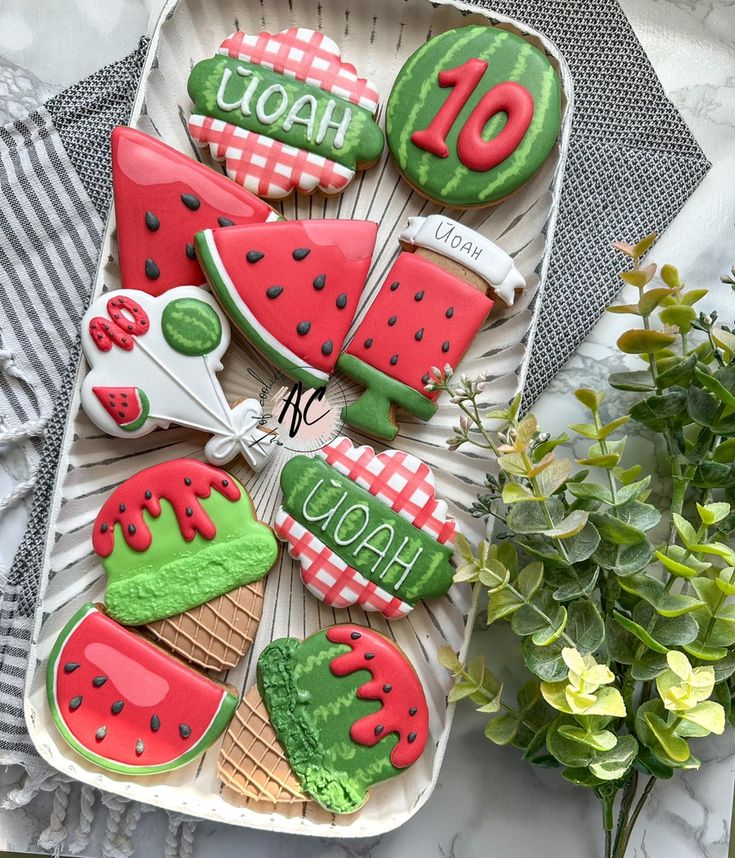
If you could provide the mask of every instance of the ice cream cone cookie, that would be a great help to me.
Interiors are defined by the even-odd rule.
[[[388,450],[378,454],[368,446],[355,447],[347,437],[340,437],[323,448],[316,457],[294,456],[281,471],[282,507],[277,511],[274,527],[277,536],[289,545],[289,553],[300,562],[303,583],[314,595],[331,607],[344,608],[356,604],[368,611],[379,611],[388,619],[399,619],[411,611],[418,600],[443,596],[452,585],[454,572],[452,561],[456,524],[448,515],[445,502],[437,499],[433,474],[427,465],[403,451]]]
[[[230,789],[257,801],[295,803],[308,797],[333,813],[353,813],[365,803],[373,786],[398,775],[421,756],[428,738],[428,706],[417,674],[397,646],[373,629],[355,625],[339,625],[320,631],[301,642],[291,637],[274,641],[261,654],[257,668],[257,693],[254,689],[243,700],[224,739],[219,758],[219,773],[224,784]]]
[[[142,626],[160,642],[184,658],[204,668],[218,670],[235,666],[252,642],[262,610],[264,584],[262,580],[278,558],[277,543],[270,528],[255,519],[253,506],[243,486],[229,473],[194,459],[178,459],[148,468],[128,479],[112,493],[98,513],[93,532],[93,546],[107,574],[106,608],[111,617],[125,625]]]
[[[359,399],[342,410],[342,418],[347,424],[375,437],[390,441],[397,435],[396,409],[401,408],[425,421],[436,412],[437,391],[427,391],[433,368],[449,365],[456,370],[469,346],[498,298],[506,305],[512,304],[517,291],[526,285],[510,256],[488,239],[458,222],[440,215],[413,217],[399,237],[402,249],[355,334],[337,364],[338,370],[367,388]]]
[[[341,58],[339,47],[328,36],[312,30],[294,27],[275,34],[234,32],[222,42],[215,57],[198,62],[189,75],[188,91],[194,105],[188,124],[191,137],[202,147],[209,145],[213,157],[224,161],[229,176],[255,194],[269,198],[284,198],[296,189],[309,194],[317,190],[329,195],[340,193],[358,172],[377,162],[384,148],[384,136],[374,119],[378,106],[378,91],[369,80],[359,77],[355,67]]]

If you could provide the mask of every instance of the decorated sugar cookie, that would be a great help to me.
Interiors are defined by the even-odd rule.
[[[455,370],[493,306],[492,296],[512,305],[516,291],[526,285],[511,258],[492,242],[458,222],[440,215],[409,218],[409,226],[398,236],[403,248],[354,336],[338,362],[338,370],[366,387],[365,394],[341,411],[344,422],[374,437],[392,441],[398,430],[394,411],[400,407],[425,421],[435,414],[438,392],[426,391],[433,367],[451,365]]]
[[[186,156],[157,139],[132,128],[118,126],[112,132],[112,165],[118,251],[123,288],[139,289],[156,296],[176,286],[200,284],[204,282],[194,251],[193,237],[196,232],[211,227],[275,220],[280,218],[267,204],[217,172]]]
[[[126,625],[143,625],[175,652],[203,667],[219,670],[235,666],[249,646],[257,628],[263,593],[262,579],[277,560],[278,546],[270,528],[255,519],[253,505],[245,489],[231,474],[200,461],[186,457],[146,468],[122,483],[105,501],[93,526],[93,546],[107,574],[106,610],[112,618]]]
[[[226,464],[240,453],[256,471],[263,467],[272,451],[275,436],[261,431],[262,410],[257,399],[246,399],[231,408],[215,376],[222,369],[221,358],[231,341],[229,324],[211,295],[197,287],[182,285],[156,298],[138,290],[120,290],[102,294],[94,300],[82,319],[82,344],[85,356],[91,368],[83,381],[81,397],[84,410],[93,422],[107,433],[119,437],[138,437],[173,424],[213,434],[204,449],[207,460],[216,465]]]
[[[238,704],[238,698],[233,690],[202,675],[110,619],[95,605],[87,604],[66,624],[53,647],[47,666],[47,697],[52,717],[63,738],[78,753],[101,768],[127,775],[150,775],[175,769],[193,760],[214,743],[226,728]]]
[[[236,326],[270,361],[296,379],[312,387],[323,387],[334,369],[349,328],[355,315],[368,272],[377,232],[377,224],[369,221],[324,219],[286,222],[205,231],[196,236],[197,253],[212,289]]]
[[[300,642],[292,637],[276,640],[263,651],[257,665],[257,686],[244,698],[223,741],[219,759],[219,775],[226,787],[225,793],[279,804],[312,799],[333,813],[352,813],[365,804],[372,786],[396,776],[419,759],[428,741],[429,721],[426,698],[418,676],[402,651],[383,635],[359,625],[335,625]]]
[[[503,29],[486,26],[469,26],[441,33],[420,47],[405,63],[394,83],[386,109],[386,131],[389,149],[396,166],[414,189],[434,202],[451,207],[466,208],[495,204],[516,191],[537,171],[553,149],[560,128],[561,96],[559,78],[546,56],[524,39]]]
[[[448,516],[446,504],[436,498],[434,477],[428,466],[406,452],[390,450],[377,454],[369,446],[355,447],[347,437],[340,437],[323,448],[315,459],[297,455],[285,465],[280,475],[284,501],[276,516],[274,528],[277,536],[288,544],[290,554],[300,562],[303,584],[330,607],[343,608],[356,604],[368,611],[380,611],[388,620],[405,616],[420,599],[443,596],[452,585],[454,570],[451,563],[456,525]]]
[[[369,80],[359,77],[355,67],[341,58],[339,47],[325,34],[302,28],[292,28],[275,34],[235,32],[224,40],[215,57],[198,62],[189,76],[188,91],[194,105],[188,124],[191,135],[202,147],[209,145],[213,158],[225,161],[228,175],[253,193],[269,198],[284,198],[295,190],[333,194],[341,192],[359,170],[367,169],[379,159],[384,147],[384,136],[373,118],[378,108],[378,91]]]

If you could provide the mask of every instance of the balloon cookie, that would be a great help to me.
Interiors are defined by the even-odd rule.
[[[61,735],[76,752],[103,769],[127,775],[150,775],[175,769],[192,761],[214,743],[226,728],[238,704],[238,697],[233,690],[204,676],[112,620],[95,605],[87,604],[74,615],[61,632],[52,650],[47,667],[47,697],[52,717]]]
[[[301,642],[293,638],[277,639],[262,652],[257,665],[257,685],[244,698],[222,743],[219,760],[219,775],[225,786],[225,796],[235,800],[243,797],[280,804],[312,799],[333,813],[352,813],[365,804],[372,786],[396,776],[419,759],[428,739],[428,708],[421,682],[403,653],[391,641],[371,629],[355,625],[338,625],[320,631]]]
[[[516,290],[523,288],[525,282],[510,257],[488,239],[458,222],[440,215],[409,218],[409,226],[398,236],[403,248],[385,279],[378,293],[337,365],[341,372],[365,386],[366,390],[358,400],[342,409],[342,417],[347,424],[377,438],[393,440],[398,430],[394,411],[399,407],[424,420],[430,419],[436,411],[439,392],[426,390],[433,368],[450,364],[455,370],[493,306],[492,296],[512,305]]]
[[[102,294],[94,300],[82,319],[82,347],[91,369],[84,379],[81,395],[82,405],[89,418],[106,433],[119,437],[139,437],[174,424],[213,434],[204,449],[206,458],[214,465],[224,465],[240,453],[256,471],[263,467],[272,451],[275,436],[261,431],[262,409],[257,399],[246,399],[231,408],[216,378],[216,373],[222,369],[221,358],[230,343],[230,325],[210,294],[194,286],[181,286],[156,298],[138,290],[120,290]]]
[[[314,459],[296,455],[281,469],[282,507],[277,511],[274,528],[277,536],[288,544],[290,555],[300,562],[302,581],[313,594],[331,607],[344,608],[357,604],[365,610],[381,612],[388,619],[404,617],[420,599],[440,597],[448,591],[453,580],[452,560],[456,523],[448,517],[446,504],[436,498],[434,477],[427,465],[406,452],[390,450],[377,454],[368,446],[355,447],[347,437],[340,437],[323,448]]]
[[[105,501],[93,526],[93,546],[107,574],[106,610],[112,618],[126,625],[141,625],[179,655],[203,668],[218,670],[235,666],[254,640],[262,608],[265,576],[278,558],[277,542],[270,528],[256,520],[253,505],[244,487],[231,474],[195,459],[183,458],[148,467],[123,482]]]
[[[196,246],[202,267],[213,291],[235,325],[262,354],[292,377],[311,387],[324,387],[334,369],[349,328],[353,320],[367,276],[377,233],[377,223],[356,220],[306,220],[204,231],[196,236]]]
[[[515,34],[491,26],[469,26],[441,33],[420,47],[405,63],[394,83],[386,109],[386,132],[390,153],[399,171],[416,191],[439,204],[462,209],[496,204],[519,189],[538,170],[555,146],[561,123],[561,93],[558,75],[543,52]]]
[[[204,279],[195,257],[193,235],[204,228],[276,220],[280,217],[264,202],[214,170],[186,156],[152,136],[131,128],[120,126],[112,131],[112,167],[117,237],[122,286],[158,295],[176,286],[200,284]]]
[[[194,105],[188,124],[192,138],[203,147],[209,145],[213,158],[224,161],[228,175],[253,193],[269,198],[284,198],[296,189],[309,194],[317,190],[330,195],[342,192],[357,172],[376,163],[384,148],[384,136],[373,118],[378,108],[378,91],[369,80],[359,77],[354,66],[342,60],[338,46],[324,34],[303,28],[292,28],[275,34],[235,32],[224,40],[215,57],[198,62],[188,78],[188,91]]]

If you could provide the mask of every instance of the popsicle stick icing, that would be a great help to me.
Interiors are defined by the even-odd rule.
[[[222,466],[240,453],[255,471],[263,468],[272,452],[276,436],[264,431],[262,409],[257,399],[245,399],[231,408],[217,379],[217,374],[222,368],[221,358],[230,343],[230,325],[212,296],[196,286],[181,286],[156,297],[138,290],[120,290],[100,295],[93,302],[82,320],[82,345],[90,370],[84,380],[81,395],[83,408],[92,421],[105,432],[116,437],[141,437],[157,429],[175,425],[199,430],[211,435],[204,448],[205,457],[211,464]]]

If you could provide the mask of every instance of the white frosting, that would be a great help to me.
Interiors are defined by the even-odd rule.
[[[399,241],[406,244],[431,250],[455,261],[473,271],[491,285],[496,296],[509,306],[513,304],[516,290],[525,288],[525,280],[515,266],[513,259],[493,242],[463,224],[441,215],[431,215],[426,217],[409,217],[408,225],[399,235]]]

